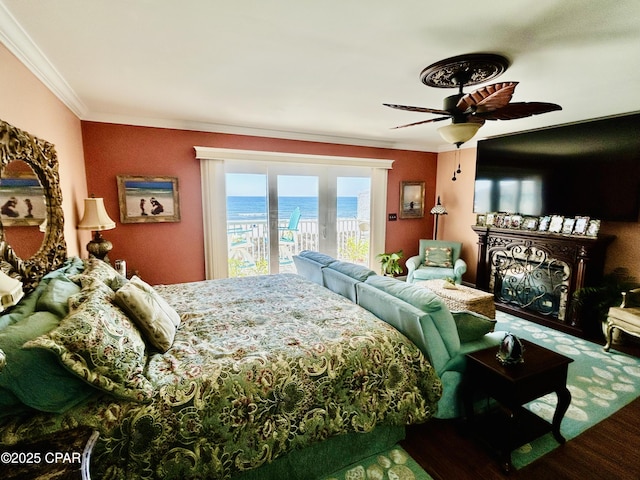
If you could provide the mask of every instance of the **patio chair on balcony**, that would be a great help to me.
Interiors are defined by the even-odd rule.
[[[227,230],[228,238],[229,258],[237,262],[237,266],[242,269],[247,268],[252,268],[256,265],[255,260],[251,252],[252,248],[252,244],[247,235],[253,230],[240,227],[234,227]]]
[[[296,207],[293,211],[289,219],[288,225],[283,227],[279,227],[279,265],[288,265],[293,263],[293,258],[296,241],[296,233],[298,230],[299,223],[301,216],[301,212],[299,207]]]

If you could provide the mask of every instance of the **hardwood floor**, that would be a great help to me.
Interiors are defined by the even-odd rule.
[[[473,438],[465,435],[461,420],[433,420],[426,423],[408,428],[407,437],[402,445],[411,455],[436,480],[477,480],[514,479],[518,480],[565,479],[585,480],[589,479],[634,480],[640,479],[640,397],[615,414],[531,464],[520,470],[515,470],[507,474],[502,471],[494,456]],[[640,343],[631,343],[624,346],[616,345],[615,348],[640,357]]]

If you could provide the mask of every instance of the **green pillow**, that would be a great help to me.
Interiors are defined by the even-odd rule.
[[[457,312],[451,312],[454,318],[458,331],[459,336],[462,343],[478,340],[488,333],[493,332],[497,321],[489,318],[477,313],[469,311],[459,311]]]
[[[425,250],[425,256],[424,265],[428,266],[449,268],[453,267],[452,258],[452,249],[449,247],[426,247]]]
[[[18,397],[15,396],[12,391],[4,387],[0,387],[0,416],[2,416],[5,410],[5,409],[14,407],[22,405]]]
[[[111,289],[100,280],[93,278],[91,283],[84,287],[82,291],[70,299],[70,314],[62,320],[54,330],[24,344],[24,348],[41,349],[55,354],[66,368],[91,385],[121,398],[136,401],[150,401],[155,392],[150,382],[143,374],[147,358],[145,350],[146,346],[139,331],[122,310],[111,302],[115,294]],[[74,297],[83,297],[81,302],[74,301]]]
[[[51,353],[41,350],[28,350],[21,348],[24,343],[45,334],[58,326],[59,319],[51,312],[37,312],[8,327],[0,332],[0,348],[6,353],[6,366],[0,373],[0,387],[8,390],[25,405],[43,411],[58,413],[65,411],[97,391],[66,370]]]
[[[36,310],[41,311],[48,311],[56,315],[61,319],[65,317],[69,312],[69,307],[68,303],[69,297],[80,292],[80,287],[67,277],[62,276],[58,278],[52,278],[38,299],[36,306]]]

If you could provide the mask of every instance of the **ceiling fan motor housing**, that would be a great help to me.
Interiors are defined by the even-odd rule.
[[[464,95],[463,93],[459,93],[446,97],[443,102],[443,110],[449,112],[452,116],[452,123],[467,123],[467,116],[469,112],[463,112],[458,109],[457,105],[459,101]]]

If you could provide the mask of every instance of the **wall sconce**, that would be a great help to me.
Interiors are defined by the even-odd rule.
[[[100,231],[114,229],[116,225],[114,221],[110,218],[104,206],[103,198],[98,198],[92,197],[84,199],[84,215],[77,227],[80,229],[90,230],[94,232],[94,237],[87,245],[87,250],[89,254],[105,262],[109,262],[108,255],[112,248],[112,243],[101,236]]]
[[[438,222],[439,216],[442,215],[447,215],[448,213],[445,208],[441,203],[440,200],[440,196],[438,196],[436,205],[430,210],[431,214],[435,215],[435,220],[434,235],[433,239],[437,241]]]

